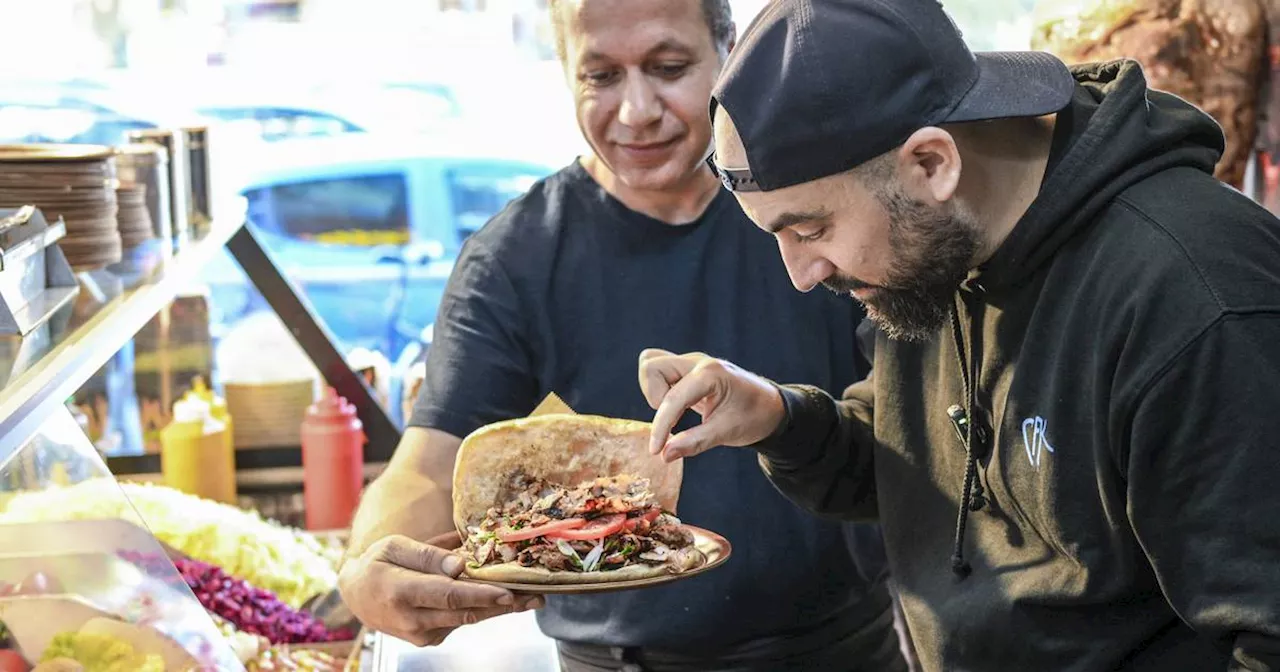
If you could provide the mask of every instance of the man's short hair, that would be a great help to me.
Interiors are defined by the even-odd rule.
[[[848,172],[854,176],[863,181],[864,185],[873,190],[885,188],[891,182],[895,175],[897,155],[903,145],[897,145],[892,149],[874,157],[863,163],[856,166]]]
[[[708,27],[715,46],[722,56],[727,54],[734,33],[732,14],[729,0],[699,0],[704,19]],[[574,0],[549,0],[548,6],[557,55],[562,64],[567,62],[565,35],[563,31],[561,9],[564,2],[570,2]]]

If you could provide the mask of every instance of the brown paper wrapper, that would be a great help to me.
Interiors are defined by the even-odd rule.
[[[551,414],[577,414],[553,392],[550,392],[547,396],[527,417],[532,417]]]

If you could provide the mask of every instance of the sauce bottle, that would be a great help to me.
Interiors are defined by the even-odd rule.
[[[354,406],[330,387],[326,386],[320,399],[309,407],[301,426],[305,520],[307,530],[338,530],[349,527],[364,484],[363,467],[363,446],[367,440]]]
[[[210,390],[201,376],[195,376],[192,381],[192,387],[187,393],[187,398],[197,398],[209,405],[212,417],[225,425],[226,430],[225,437],[234,455],[234,448],[233,437],[234,429],[225,399],[216,395]]]
[[[160,431],[162,473],[167,486],[199,497],[232,505],[236,504],[236,490],[234,456],[225,437],[227,426],[214,418],[210,406],[198,398],[189,396],[174,403],[172,421]]]

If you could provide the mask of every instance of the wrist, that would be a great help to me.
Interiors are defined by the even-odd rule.
[[[782,408],[779,421],[772,434],[751,446],[769,461],[790,464],[800,464],[808,462],[821,452],[823,440],[829,431],[829,421],[835,418],[830,412],[831,397],[818,388],[806,385],[775,385]]]
[[[772,428],[766,436],[756,443],[764,443],[769,442],[783,435],[790,429],[792,422],[792,415],[786,400],[785,388],[776,382],[768,381],[770,388],[767,416],[770,420]]]

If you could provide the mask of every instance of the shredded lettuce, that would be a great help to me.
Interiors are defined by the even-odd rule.
[[[94,479],[71,486],[24,492],[13,497],[0,516],[0,523],[9,523],[110,518],[137,521],[139,516],[157,538],[191,557],[218,566],[234,576],[273,593],[291,607],[298,608],[310,597],[330,591],[337,583],[337,559],[321,546],[315,537],[262,518],[259,513],[204,499],[160,485],[120,482],[110,478]]]

